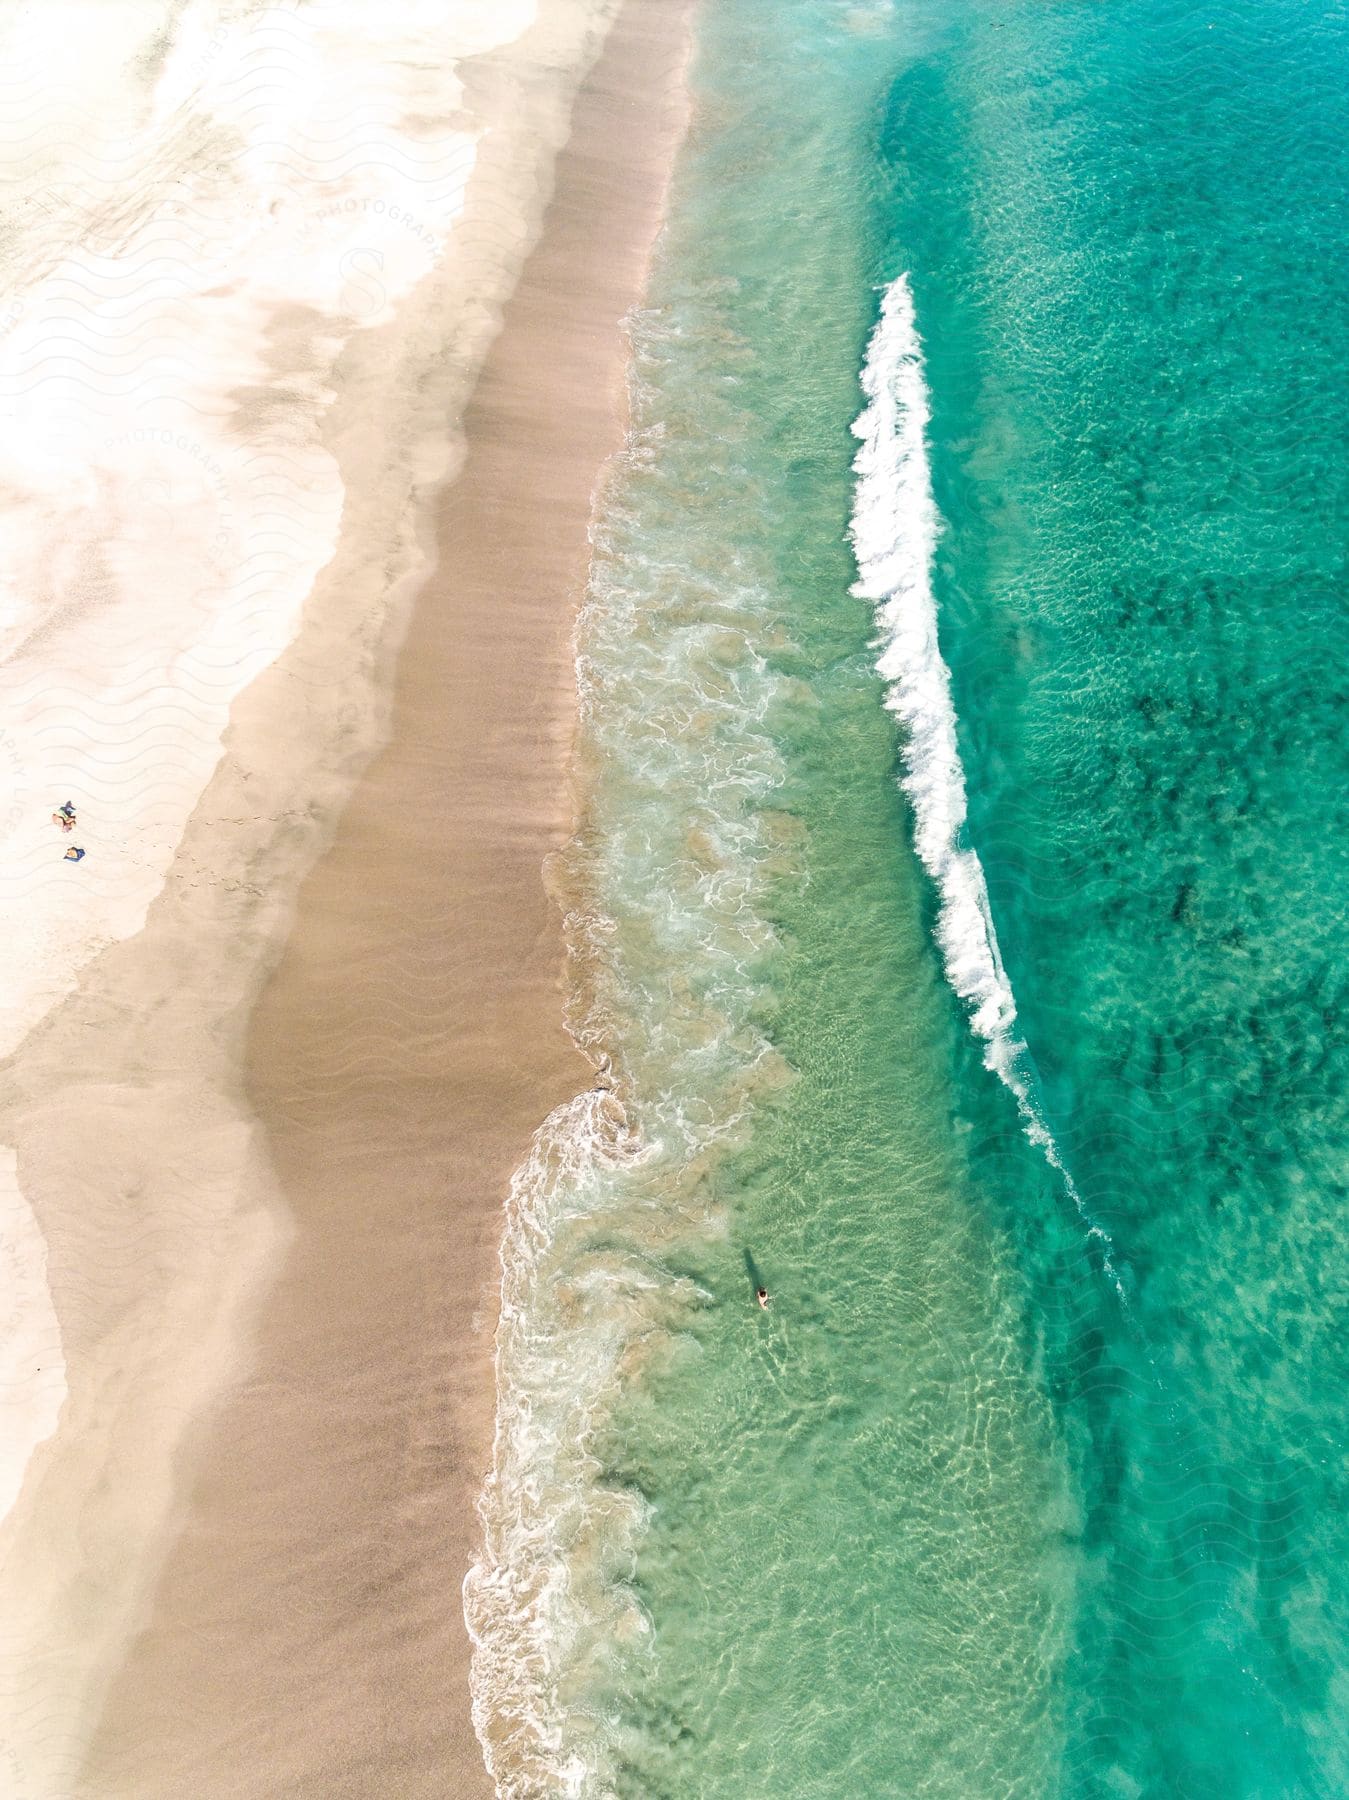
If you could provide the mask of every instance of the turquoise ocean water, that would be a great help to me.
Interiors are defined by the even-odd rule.
[[[641,1796],[1334,1796],[1349,1792],[1348,1223],[1345,1216],[1346,406],[1349,402],[1349,24],[1341,7],[1259,3],[720,0],[702,13],[693,128],[636,346],[635,442],[606,499],[580,641],[587,823],[563,870],[577,987],[573,1027],[614,1076],[551,1120],[517,1181],[509,1240],[497,1466],[485,1500],[490,1556],[469,1582],[480,1722],[503,1793]]]

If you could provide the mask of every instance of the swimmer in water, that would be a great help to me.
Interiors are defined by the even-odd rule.
[[[769,1295],[766,1288],[760,1287],[756,1291],[756,1298],[760,1307],[766,1310],[769,1305]]]

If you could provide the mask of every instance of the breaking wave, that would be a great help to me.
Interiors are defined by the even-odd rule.
[[[618,1168],[645,1153],[604,1073],[593,1088],[555,1109],[536,1134],[529,1155],[512,1180],[502,1244],[502,1287],[496,1358],[498,1407],[492,1466],[479,1502],[484,1542],[463,1586],[466,1619],[474,1648],[470,1681],[475,1729],[499,1796],[514,1800],[545,1790],[578,1797],[596,1772],[590,1745],[565,1741],[559,1685],[598,1615],[607,1628],[641,1632],[643,1619],[607,1617],[596,1579],[597,1542],[629,1546],[643,1521],[637,1498],[601,1488],[590,1444],[614,1392],[629,1321],[621,1279],[598,1257],[572,1275],[572,1300],[583,1302],[585,1326],[557,1295],[558,1238],[571,1220],[599,1203],[594,1189]]]
[[[1042,1111],[1027,1045],[1018,1032],[1015,998],[1001,959],[980,858],[964,840],[968,802],[949,673],[940,649],[931,564],[941,525],[933,494],[926,438],[931,410],[909,277],[901,274],[884,292],[880,317],[869,342],[860,382],[868,403],[851,428],[862,443],[853,463],[856,480],[850,531],[859,577],[851,592],[874,605],[879,628],[877,669],[888,684],[885,704],[904,726],[902,787],[913,807],[915,848],[940,897],[937,934],[949,983],[968,1008],[972,1027],[984,1045],[984,1062],[1013,1094],[1027,1135],[1059,1175],[1094,1241],[1117,1292],[1124,1296],[1108,1233],[1091,1221]]]

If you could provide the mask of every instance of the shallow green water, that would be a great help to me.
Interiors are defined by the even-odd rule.
[[[635,1795],[1333,1795],[1349,1790],[1344,1433],[1344,1072],[1345,476],[1338,429],[1349,387],[1349,275],[1341,242],[1349,123],[1345,21],[1291,3],[827,6],[816,0],[726,0],[704,12],[694,127],[647,315],[638,322],[637,444],[609,507],[581,643],[592,798],[572,933],[594,993],[576,1028],[615,1053],[629,1136],[599,1098],[560,1116],[533,1176],[516,1339],[518,1459],[501,1467],[503,1561],[536,1576],[518,1623],[512,1790]],[[1038,1144],[952,984],[941,885],[916,855],[926,802],[900,790],[913,733],[887,709],[870,605],[850,593],[859,378],[885,285],[908,271],[930,395],[930,481],[944,524],[931,569],[977,854],[1026,1052],[1015,1065],[1049,1144]]]

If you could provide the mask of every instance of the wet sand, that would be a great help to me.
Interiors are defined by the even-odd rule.
[[[466,1796],[491,1792],[470,1722],[461,1584],[478,1533],[474,1502],[490,1455],[498,1226],[510,1174],[547,1111],[591,1078],[563,1029],[561,921],[544,888],[543,865],[572,822],[567,768],[576,712],[570,635],[586,572],[593,489],[605,458],[622,444],[626,342],[618,322],[639,297],[683,116],[688,0],[629,0],[578,100],[543,232],[510,303],[467,415],[468,460],[441,502],[437,572],[418,599],[397,667],[391,741],[365,773],[327,854],[306,882],[285,953],[251,1020],[246,1089],[265,1131],[297,1236],[261,1314],[252,1373],[217,1416],[150,1618],[111,1694],[84,1781],[90,1794],[156,1796]]]

